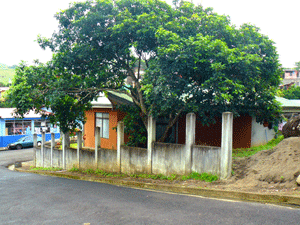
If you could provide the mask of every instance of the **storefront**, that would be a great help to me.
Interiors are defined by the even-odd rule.
[[[50,133],[56,133],[56,138],[59,138],[59,133],[60,131],[58,126],[51,124],[48,120],[44,118],[39,114],[37,114],[32,111],[25,115],[24,114],[24,118],[16,118],[14,115],[14,108],[0,108],[0,147],[6,147],[8,144],[13,142],[24,136],[29,135],[36,133],[40,135],[42,131],[46,131],[46,140],[50,139]]]

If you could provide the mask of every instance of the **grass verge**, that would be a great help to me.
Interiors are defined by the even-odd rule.
[[[213,175],[208,173],[204,173],[200,174],[196,172],[192,172],[192,173],[186,176],[174,174],[168,176],[161,174],[121,174],[106,172],[102,170],[97,169],[97,170],[90,169],[82,170],[77,168],[73,168],[68,171],[72,172],[76,172],[88,175],[98,175],[103,177],[112,178],[121,178],[128,177],[144,179],[163,180],[170,180],[168,181],[179,180],[183,181],[188,180],[200,180],[208,182],[212,182],[217,180],[220,178],[216,175]]]
[[[62,170],[62,168],[50,167],[44,167],[46,168],[42,167],[35,167],[31,166],[30,169],[30,170],[35,171],[58,171]]]

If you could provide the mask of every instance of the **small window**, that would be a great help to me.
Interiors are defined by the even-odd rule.
[[[109,139],[109,113],[96,113],[96,127],[100,127],[100,137]]]

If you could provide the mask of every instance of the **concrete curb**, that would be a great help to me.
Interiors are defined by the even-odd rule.
[[[62,172],[56,173],[58,172],[34,171],[30,171],[20,169],[14,169],[20,172],[27,172],[39,174],[43,175],[47,175],[66,178],[71,179],[76,179],[110,184],[123,186],[135,188],[139,188],[155,190],[176,193],[194,195],[219,199],[226,199],[233,200],[254,202],[275,204],[300,208],[300,197],[294,196],[283,195],[267,194],[263,194],[244,192],[232,191],[228,191],[213,189],[200,188],[181,187],[177,186],[147,183],[135,181],[129,181],[121,179],[115,178],[116,179],[108,178],[100,178],[94,179],[87,177],[82,177],[74,175],[69,175]]]

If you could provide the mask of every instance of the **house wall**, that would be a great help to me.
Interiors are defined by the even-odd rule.
[[[122,120],[124,118],[125,114],[119,111],[110,109],[100,108],[96,108],[86,112],[86,118],[87,118],[86,122],[84,126],[84,133],[86,138],[84,142],[85,147],[94,147],[95,145],[95,118],[96,112],[109,113],[109,138],[101,138],[101,147],[103,148],[116,150],[117,148],[117,134],[116,129],[118,121]]]
[[[202,125],[201,120],[197,118],[196,125],[196,137],[195,139],[196,145],[213,146],[221,147],[221,137],[222,123],[221,118],[216,118],[216,123],[208,125]],[[248,115],[243,115],[239,117],[233,119],[233,148],[247,148],[251,147],[252,118]],[[179,118],[179,127],[182,127],[177,131],[179,132],[178,139],[178,143],[184,144],[185,140],[185,117]]]
[[[295,70],[288,70],[290,71],[285,71],[284,75],[284,79],[295,79],[299,77],[299,72]]]
[[[256,118],[254,116],[252,119],[252,128],[251,132],[252,132],[251,146],[256,146],[265,144],[271,140],[275,137],[275,131],[272,129],[267,128],[269,127],[265,127],[261,124],[256,122]]]
[[[5,120],[4,119],[0,119],[0,136],[5,136]]]

